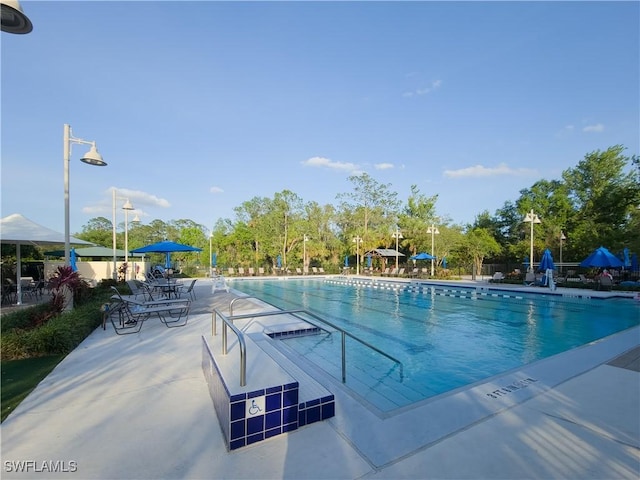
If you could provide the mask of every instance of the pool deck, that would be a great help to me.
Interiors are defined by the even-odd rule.
[[[147,320],[139,335],[116,336],[109,323],[106,330],[98,328],[54,369],[2,424],[2,478],[163,479],[181,478],[250,479],[258,478],[395,479],[423,478],[586,479],[636,479],[640,477],[640,326],[591,344],[387,415],[376,414],[330,379],[319,378],[336,396],[336,417],[228,453],[201,368],[201,336],[211,337],[211,313],[214,307],[226,312],[234,291],[213,293],[210,280],[199,280],[195,287],[197,297],[187,327],[168,329],[155,319]],[[607,297],[620,293],[584,291],[584,295]],[[540,287],[507,287],[540,292]],[[242,301],[237,313],[252,309]],[[488,286],[486,282],[456,284]]]

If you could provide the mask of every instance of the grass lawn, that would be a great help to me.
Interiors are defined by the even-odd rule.
[[[64,355],[51,356],[4,361],[0,362],[1,374],[1,414],[0,421],[3,421],[38,384],[41,380],[45,378],[64,357]]]

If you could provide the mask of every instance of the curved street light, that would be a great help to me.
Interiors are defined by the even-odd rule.
[[[356,274],[359,275],[359,246],[363,241],[362,237],[357,236],[355,237],[354,237],[352,241],[356,244],[356,255],[357,269]]]
[[[397,273],[398,269],[398,260],[399,254],[398,250],[399,246],[399,239],[403,238],[403,236],[398,226],[396,226],[396,230],[392,235],[393,239],[394,237],[396,241],[396,256],[395,254],[396,260],[395,265],[396,271]]]
[[[431,277],[435,276],[434,275],[434,272],[435,252],[434,250],[435,246],[434,236],[440,233],[438,229],[433,222],[429,228],[428,226],[427,233],[427,234],[431,234],[431,254],[433,258],[431,260]]]
[[[532,272],[534,271],[533,262],[533,253],[534,231],[534,224],[540,224],[542,223],[538,216],[534,212],[532,208],[531,211],[527,213],[523,221],[523,222],[531,224],[530,231],[530,252],[529,271]]]
[[[33,28],[31,21],[29,19],[24,13],[18,0],[2,0],[0,3],[1,31],[14,34],[27,34],[31,32]]]
[[[94,141],[87,141],[73,137],[71,128],[69,124],[64,124],[63,139],[64,146],[63,153],[64,175],[64,195],[65,235],[65,266],[70,266],[70,224],[69,201],[69,167],[72,145],[74,143],[78,144],[91,145],[90,149],[80,160],[85,163],[96,166],[106,166],[107,164],[98,152]]]
[[[308,273],[308,269],[306,261],[306,243],[311,239],[305,234],[304,233],[303,240],[303,273],[306,274]]]

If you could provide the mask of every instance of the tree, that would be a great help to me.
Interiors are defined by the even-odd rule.
[[[338,224],[341,230],[342,239],[348,250],[352,245],[352,237],[358,235],[363,238],[363,251],[383,245],[388,246],[391,239],[390,233],[397,222],[400,204],[397,198],[397,193],[390,190],[392,184],[381,184],[366,173],[347,177],[355,185],[352,192],[338,194],[337,198],[341,200]]]
[[[408,198],[407,203],[403,211],[399,216],[399,225],[404,237],[402,245],[408,249],[411,255],[415,254],[421,251],[431,251],[430,239],[426,232],[428,228],[431,224],[436,222],[436,217],[435,205],[437,201],[438,195],[428,197],[421,193],[417,185],[411,185],[411,193]]]
[[[478,228],[468,231],[463,240],[457,248],[459,257],[469,259],[471,265],[475,267],[474,271],[479,274],[482,270],[482,266],[485,258],[499,253],[501,249],[498,243],[487,229],[481,228]]]

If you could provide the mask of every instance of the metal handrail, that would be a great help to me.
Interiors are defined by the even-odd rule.
[[[242,334],[238,328],[234,326],[232,322],[226,316],[216,309],[214,309],[214,315],[213,319],[214,328],[216,323],[215,316],[219,315],[222,319],[224,323],[222,333],[222,354],[226,356],[228,352],[227,345],[227,325],[235,333],[238,339],[240,348],[240,386],[246,386],[246,343]]]
[[[293,310],[280,310],[242,314],[228,317],[229,325],[233,325],[232,322],[237,319],[241,319],[288,314],[292,315],[302,320],[310,323],[328,333],[332,333],[322,327],[317,325],[312,321],[301,317],[300,314],[304,314],[309,316],[318,321],[328,325],[341,333],[342,353],[341,351],[342,383],[346,383],[346,338],[347,336],[361,344],[373,350],[379,354],[387,358],[399,366],[400,381],[402,382],[404,377],[404,368],[402,362],[378,348],[348,332],[336,325],[326,320],[314,313],[304,309],[295,309]],[[228,318],[223,317],[226,323]],[[240,298],[251,298],[249,297],[237,297]]]
[[[259,301],[259,298],[254,296],[242,296],[240,297],[236,297],[231,300],[229,304],[229,316],[233,318],[233,306],[236,301],[246,299],[258,299]]]

